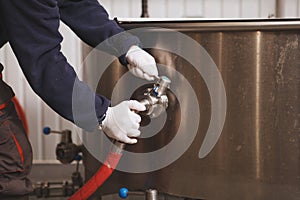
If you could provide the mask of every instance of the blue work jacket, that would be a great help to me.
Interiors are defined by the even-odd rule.
[[[75,80],[82,96],[82,103],[85,103],[84,97],[95,98],[96,120],[94,116],[83,109],[76,117],[79,126],[88,130],[95,128],[97,124],[101,122],[110,102],[109,100],[91,90],[84,82],[78,81],[78,78],[73,68],[67,61],[61,50],[62,35],[58,31],[60,20],[70,27],[79,38],[90,46],[95,47],[100,43],[110,37],[124,31],[114,20],[110,20],[106,11],[96,0],[0,0],[0,47],[9,42],[23,72],[31,87],[49,106],[63,117],[74,122],[74,118],[72,110],[72,93]],[[113,39],[108,42],[108,50],[113,54],[120,55],[119,52],[127,52],[131,45],[139,43],[138,37],[129,35],[121,40]],[[125,65],[126,61],[124,55],[119,57],[120,62]],[[4,66],[9,69],[10,66]]]

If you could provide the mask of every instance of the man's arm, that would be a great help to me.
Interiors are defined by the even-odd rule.
[[[77,92],[77,105],[79,101],[84,105],[87,99],[91,99],[95,102],[96,112],[96,117],[87,110],[82,110],[76,118],[77,125],[90,130],[98,125],[107,109],[109,101],[103,97],[95,94],[85,83],[79,81],[75,72],[61,52],[61,45],[62,37],[58,31],[59,23],[59,8],[56,0],[0,0],[1,16],[9,42],[28,81],[33,89],[49,106],[62,116],[67,119],[74,122],[72,107],[72,98],[74,83],[76,83]]]
[[[112,54],[119,57],[120,55],[120,62],[125,65],[127,64],[126,60],[124,55],[132,45],[138,45],[140,41],[137,37],[125,32],[114,20],[110,20],[106,11],[98,2],[97,0],[59,0],[60,14],[61,20],[66,24],[85,42],[90,46],[95,47],[99,44],[105,40],[105,46],[107,51]],[[115,36],[121,32],[120,37]]]

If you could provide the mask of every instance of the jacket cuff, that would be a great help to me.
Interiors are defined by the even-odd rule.
[[[128,63],[126,59],[126,55],[131,46],[135,45],[137,46],[141,46],[141,42],[140,42],[139,38],[127,32],[123,32],[123,34],[122,32],[119,38],[118,37],[119,42],[117,42],[117,46],[118,52],[120,56],[118,57],[121,64],[125,66],[127,66]]]

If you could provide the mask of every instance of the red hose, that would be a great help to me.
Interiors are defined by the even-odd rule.
[[[121,153],[110,152],[105,162],[104,163],[96,173],[95,175],[88,180],[89,181],[68,199],[69,200],[86,200],[101,186],[112,173],[116,167],[122,155]]]

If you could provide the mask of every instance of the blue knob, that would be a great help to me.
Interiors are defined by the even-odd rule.
[[[119,196],[124,199],[128,197],[128,189],[126,188],[121,188],[119,191]]]
[[[50,127],[45,127],[43,128],[43,132],[45,135],[49,135],[51,131]]]
[[[74,160],[79,161],[83,160],[82,159],[82,156],[78,154],[77,154],[74,159]]]

